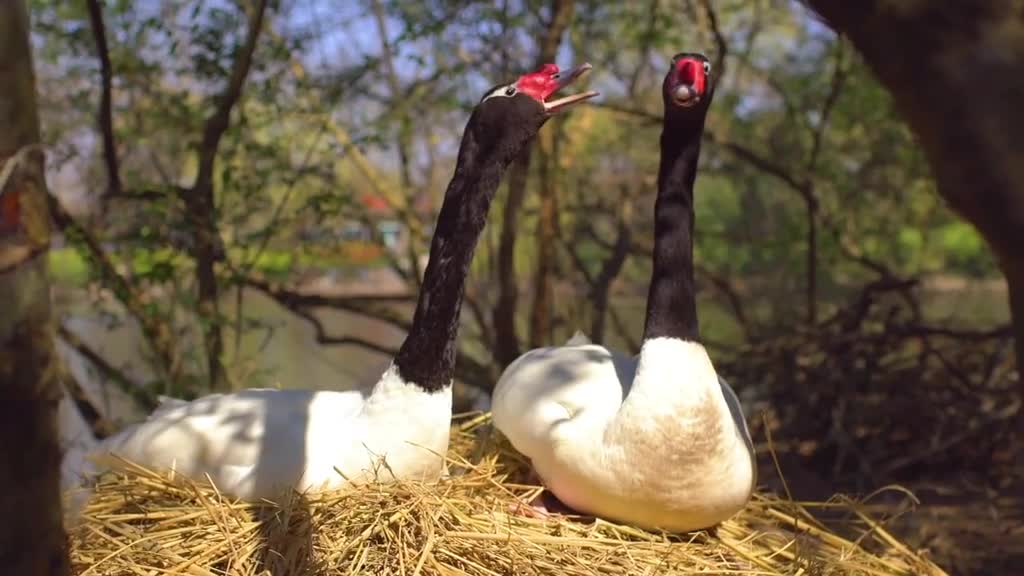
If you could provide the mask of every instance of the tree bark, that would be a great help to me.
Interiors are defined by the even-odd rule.
[[[119,173],[119,163],[113,128],[112,105],[112,88],[113,72],[106,39],[105,26],[101,6],[99,0],[87,0],[87,6],[98,59],[100,64],[101,82],[101,98],[97,118],[98,124],[102,138],[104,157],[108,180],[108,187],[102,198],[104,209],[100,212],[104,218],[106,214],[106,205],[109,198],[122,195],[122,188]]]
[[[410,93],[403,87],[394,65],[394,51],[388,37],[387,20],[385,8],[381,0],[372,0],[371,9],[374,16],[381,45],[381,54],[386,80],[389,88],[391,105],[394,109],[402,108],[395,140],[399,160],[400,182],[406,198],[405,209],[411,213],[418,192],[414,186],[412,174],[413,152],[413,111],[402,105],[412,99]],[[411,278],[418,290],[422,284],[422,271],[419,264],[420,256],[417,245],[421,229],[417,226],[407,226],[409,239],[405,246]],[[414,218],[408,220],[415,222]]]
[[[495,340],[494,347],[494,358],[502,369],[521,355],[515,323],[518,307],[518,288],[514,266],[518,219],[525,197],[533,150],[532,142],[522,150],[510,168],[508,179],[508,193],[502,217],[502,227],[499,240],[497,270],[498,276],[498,295],[493,314]],[[551,17],[541,40],[535,66],[555,61],[562,36],[571,22],[573,11],[573,0],[551,0]]]
[[[0,564],[4,573],[24,576],[69,574],[67,540],[63,527],[59,482],[61,456],[56,416],[61,394],[53,345],[46,255],[50,236],[36,100],[35,83],[29,40],[29,16],[23,1],[0,2],[0,96],[0,196],[4,209],[0,215],[0,298],[4,311],[0,316],[0,519]]]
[[[1009,290],[1009,297],[1015,343],[1015,348],[1018,373],[1022,372],[1022,364],[1024,364],[1024,257],[1018,255],[1013,259],[1008,259],[1001,264],[1006,276]],[[1024,409],[1021,414],[1022,428],[1024,430]]]
[[[556,180],[557,172],[557,152],[563,118],[554,118],[547,132],[541,135],[546,145],[538,147],[540,208],[536,234],[537,248],[537,265],[534,280],[534,298],[530,318],[530,345],[534,348],[550,344],[552,337],[553,320],[552,316],[553,282],[558,232],[558,185]],[[574,2],[570,0],[553,0],[551,4],[551,16],[541,46],[542,63],[554,59],[563,34],[569,28],[574,14]]]
[[[556,254],[556,241],[558,237],[558,186],[556,180],[557,165],[555,166],[557,142],[561,119],[555,118],[546,134],[540,135],[544,140],[538,150],[539,177],[540,183],[539,192],[540,202],[536,232],[536,249],[537,255],[530,323],[529,340],[531,348],[541,347],[552,343],[553,280]]]
[[[817,206],[813,196],[809,196],[806,205],[807,227],[806,285],[806,293],[807,323],[812,326],[817,323],[817,275],[818,253],[817,226]]]
[[[196,279],[198,287],[197,306],[202,325],[210,388],[217,389],[225,379],[221,359],[223,344],[221,321],[219,310],[219,289],[215,268],[216,262],[224,257],[217,220],[214,184],[215,164],[222,136],[229,128],[231,111],[240,98],[250,69],[263,21],[268,0],[259,0],[249,11],[247,35],[234,63],[226,89],[219,95],[215,111],[206,119],[198,154],[198,174],[192,187],[182,192],[189,222],[194,236],[192,255],[196,264]]]
[[[1007,279],[1018,365],[1024,360],[1024,166],[1020,152],[1024,149],[1024,22],[1024,4],[1010,0],[945,0],[941,2],[897,2],[890,0],[806,0],[833,28],[847,36],[894,98],[896,104],[920,142],[935,177],[938,190],[955,211],[976,227],[994,252]]]
[[[621,271],[629,254],[632,243],[632,236],[630,227],[632,223],[632,199],[627,191],[621,197],[620,211],[617,222],[617,236],[610,255],[603,263],[600,271],[594,281],[590,291],[590,297],[593,307],[593,315],[590,338],[594,343],[604,343],[606,320],[608,315],[611,286]]]
[[[493,321],[495,338],[494,349],[494,359],[502,369],[509,365],[520,355],[520,351],[515,323],[518,297],[518,289],[514,266],[515,249],[517,238],[518,216],[524,201],[532,152],[532,144],[525,146],[512,164],[508,180],[508,193],[502,216],[502,227],[500,233],[497,262],[498,295],[493,314]]]

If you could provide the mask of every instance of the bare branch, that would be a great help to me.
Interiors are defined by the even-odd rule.
[[[481,340],[485,343],[490,343],[494,342],[494,335],[487,321],[487,315],[479,298],[474,297],[468,290],[464,296],[463,303],[469,310],[479,328],[481,336]]]
[[[733,314],[748,340],[750,339],[752,329],[746,315],[739,292],[734,288],[727,278],[699,265],[694,269],[725,297]],[[620,232],[615,245],[595,233],[592,227],[586,227],[584,231],[589,238],[602,247],[615,253],[619,250],[624,250],[626,254],[649,258],[653,248],[651,239],[629,235],[628,242],[621,244],[623,237]],[[582,263],[577,255],[567,246],[566,248],[587,280],[593,291],[597,281],[582,267]],[[615,312],[614,308],[609,306],[608,311],[611,318],[621,326],[621,320],[616,321],[614,317]],[[624,328],[619,327],[620,335],[625,339]]]
[[[903,330],[896,329],[894,333],[910,336],[927,337],[943,337],[957,340],[974,341],[981,341],[996,338],[1009,338],[1013,336],[1013,329],[1011,324],[1005,324],[986,330],[960,330],[951,328],[922,325],[910,326]]]
[[[70,347],[87,359],[106,379],[113,382],[126,394],[133,399],[138,406],[147,412],[151,412],[158,406],[159,402],[148,386],[133,381],[122,372],[111,364],[96,351],[82,340],[79,336],[67,328],[63,323],[59,322],[57,326],[57,336]]]
[[[264,280],[248,277],[239,279],[240,284],[259,290],[290,310],[321,307],[339,309],[382,321],[402,330],[409,330],[410,324],[404,315],[397,312],[391,307],[383,305],[415,301],[415,296],[409,295],[337,296],[328,296],[317,294],[306,294],[273,286]]]
[[[808,226],[807,235],[806,292],[806,303],[809,323],[814,324],[817,319],[817,286],[818,246],[817,235],[819,202],[811,179],[817,164],[832,111],[840,95],[846,74],[844,63],[844,45],[840,40],[836,48],[836,60],[829,90],[820,112],[818,125],[812,132],[812,148],[806,164],[807,177],[802,194],[805,200]]]
[[[840,230],[826,218],[825,222],[829,227],[833,233],[842,254],[850,260],[860,265],[873,271],[881,277],[886,278],[896,277],[896,275],[888,266],[883,263],[864,255],[861,251],[850,244]]]
[[[532,158],[534,143],[530,141],[519,154],[508,171],[508,192],[504,208],[498,249],[497,284],[498,295],[493,312],[493,323],[495,335],[494,357],[503,368],[519,357],[520,350],[515,321],[518,308],[518,286],[514,268],[515,247],[518,237],[519,214],[525,199],[528,176]],[[563,35],[570,26],[574,9],[574,0],[550,0],[550,20],[545,21],[537,11],[534,15],[542,23],[543,31],[535,61],[537,66],[554,60]]]
[[[753,36],[748,39],[748,52],[744,54],[737,54],[734,59],[741,67],[754,75],[775,93],[785,108],[787,117],[806,125],[806,115],[800,112],[806,108],[804,104],[794,102],[792,93],[775,75],[760,68],[751,60],[749,53],[753,45]],[[758,32],[759,22],[755,22],[751,29],[751,34]]]
[[[560,137],[561,119],[556,119],[557,124],[547,132],[540,135],[541,141],[537,147],[540,205],[535,231],[536,255],[536,265],[533,280],[533,300],[529,317],[529,343],[531,348],[536,348],[550,343],[553,332],[552,310],[553,306],[553,279],[556,265],[556,242],[559,234],[558,201],[558,188],[552,164],[557,156]]]
[[[582,258],[579,253],[572,244],[563,241],[563,246],[574,265],[577,271],[583,278],[590,289],[593,289],[594,281],[594,276],[587,268]]]
[[[659,0],[651,0],[648,6],[648,18],[647,25],[641,39],[641,44],[639,48],[639,56],[638,63],[630,77],[627,89],[627,93],[631,95],[635,94],[639,85],[640,79],[649,62],[649,54],[653,43],[656,38],[656,28],[659,17]]]
[[[411,149],[412,121],[406,107],[417,99],[408,97],[411,90],[403,90],[399,77],[395,69],[393,52],[388,36],[386,18],[383,5],[380,0],[373,0],[371,4],[381,44],[382,59],[391,98],[395,103],[404,102],[403,113],[399,120],[399,126],[396,141],[399,158],[399,167],[402,187],[406,195],[406,206],[412,206],[414,192],[411,169],[412,158]],[[416,232],[411,234],[406,246],[408,259],[412,268],[410,276],[418,289],[422,282],[418,265],[419,257],[417,242],[420,238],[418,226],[409,229]]]
[[[111,197],[119,200],[145,202],[151,202],[166,199],[169,193],[156,189],[135,190],[123,191],[118,195]],[[171,189],[179,194],[186,189],[179,187],[175,187]]]
[[[402,302],[409,301],[409,296],[365,296],[331,297],[319,295],[308,295],[272,287],[264,281],[249,278],[241,280],[243,284],[259,290],[271,297],[285,308],[311,323],[316,331],[318,342],[328,345],[352,345],[361,346],[379,353],[394,356],[397,350],[354,336],[328,336],[319,319],[309,309],[315,307],[330,307],[358,314],[384,322],[406,331],[410,328],[409,322],[389,308],[375,308],[372,304]],[[491,369],[458,350],[456,354],[456,365],[455,376],[466,384],[488,392],[494,387],[495,375]]]
[[[215,157],[218,150],[220,139],[229,127],[231,112],[241,96],[248,75],[263,23],[267,0],[257,0],[256,6],[249,15],[247,35],[232,68],[228,83],[224,91],[217,99],[215,111],[204,123],[203,135],[199,150],[199,172],[197,183],[212,180]]]
[[[728,278],[702,266],[697,265],[696,272],[708,280],[716,290],[720,292],[725,298],[734,317],[741,328],[747,341],[751,341],[751,327],[746,315],[742,299],[737,291],[732,285]]]
[[[62,372],[60,376],[61,384],[80,415],[86,423],[94,436],[100,440],[108,437],[115,432],[116,428],[112,422],[104,417],[85,392],[79,383],[69,374]]]
[[[224,91],[217,99],[215,111],[205,120],[202,138],[198,151],[198,172],[193,186],[184,192],[187,214],[195,239],[192,252],[196,265],[196,276],[198,288],[197,309],[203,321],[204,343],[210,387],[216,389],[224,379],[224,371],[220,359],[223,347],[218,298],[219,289],[215,269],[215,261],[223,259],[225,255],[217,224],[213,184],[215,165],[221,139],[229,126],[231,113],[241,96],[251,65],[262,27],[268,0],[257,0],[257,4],[249,13],[246,37],[233,64],[228,83]]]
[[[708,20],[708,24],[714,38],[716,45],[716,52],[714,68],[718,79],[722,79],[725,69],[725,63],[729,50],[728,43],[720,27],[717,14],[710,0],[701,0],[702,7]]]
[[[597,101],[590,104],[593,106],[603,108],[637,118],[649,124],[661,124],[663,120],[662,116],[645,110],[634,108],[617,102]]]
[[[384,179],[355,143],[348,130],[329,115],[325,120],[326,129],[331,133],[334,139],[343,149],[345,157],[353,163],[377,196],[383,199],[394,212],[408,232],[410,240],[408,252],[409,268],[407,269],[391,249],[384,250],[384,255],[390,268],[406,283],[418,286],[419,279],[418,256],[415,245],[416,241],[424,237],[423,224],[417,215],[413,212],[411,198],[384,185]],[[442,78],[448,70],[440,68],[430,76],[414,81],[407,87],[407,91],[399,97],[383,100],[388,103],[391,115],[404,112],[409,103],[418,99],[421,92],[424,88]],[[371,216],[364,206],[358,203],[355,207],[355,216],[368,230],[372,242],[383,246],[383,239]],[[292,57],[289,62],[290,66],[302,76],[309,75],[300,59]],[[310,94],[311,105],[321,105],[320,101],[316,94]],[[270,34],[277,38],[276,33],[271,29]]]
[[[604,341],[605,323],[605,318],[609,309],[609,297],[612,285],[622,269],[629,255],[632,242],[632,200],[628,189],[622,192],[621,203],[616,223],[616,239],[609,255],[604,261],[599,272],[593,280],[591,291],[591,300],[594,307],[594,315],[591,328],[592,337],[594,341],[600,343]]]
[[[613,306],[609,306],[608,310],[609,318],[612,322],[613,327],[625,343],[630,354],[637,354],[640,349],[640,344],[636,339],[629,331],[625,323],[617,309]]]
[[[333,345],[354,345],[361,346],[382,354],[395,355],[397,350],[353,336],[340,337],[327,335],[325,328],[310,308],[325,307],[339,309],[363,315],[387,323],[404,330],[408,330],[408,323],[396,315],[391,315],[382,311],[369,308],[371,303],[383,301],[390,302],[406,302],[410,299],[404,296],[398,297],[355,296],[347,297],[335,297],[305,294],[273,287],[268,283],[257,279],[248,278],[241,280],[243,285],[257,289],[269,296],[282,306],[311,324],[315,331],[318,343]]]
[[[313,153],[326,129],[326,125],[322,125],[308,146],[298,170],[287,179],[286,189],[272,211],[270,219],[264,227],[258,247],[247,263],[243,265],[240,275],[244,276],[249,274],[255,266],[268,247],[278,223],[283,218],[284,210],[294,193],[306,170],[312,161]],[[239,319],[242,308],[238,308]]]
[[[97,55],[100,62],[101,84],[101,99],[97,120],[102,137],[104,156],[108,180],[107,196],[117,196],[121,194],[122,188],[119,172],[119,165],[113,127],[112,110],[112,80],[113,74],[106,37],[102,9],[98,0],[87,0],[87,4],[92,31],[96,45]]]
[[[706,133],[708,140],[728,151],[738,158],[748,163],[759,170],[778,179],[802,196],[806,195],[807,183],[800,180],[792,174],[790,170],[760,155],[744,145],[735,142],[718,140],[712,133]]]
[[[781,181],[804,198],[808,194],[809,183],[801,180],[787,168],[759,154],[747,146],[733,141],[722,140],[709,130],[705,130],[704,141],[724,149],[736,157],[748,163],[760,171],[772,176]],[[597,106],[633,117],[650,124],[659,124],[663,121],[660,115],[614,102],[597,102],[592,105]]]
[[[493,351],[495,359],[503,366],[507,366],[521,354],[515,322],[518,305],[518,287],[514,267],[515,246],[517,242],[519,214],[523,205],[533,145],[529,144],[516,158],[508,174],[507,196],[502,215],[502,224],[499,237],[497,260],[497,297],[492,316],[494,329]]]
[[[537,155],[539,172],[539,216],[535,228],[536,251],[536,266],[534,276],[533,300],[529,317],[529,345],[535,348],[550,342],[553,335],[554,324],[552,316],[553,304],[553,279],[558,265],[556,252],[559,229],[558,203],[559,189],[554,165],[564,138],[565,116],[552,120],[552,127],[538,135]],[[551,0],[551,19],[546,25],[539,54],[547,62],[554,58],[563,35],[570,28],[575,8],[574,0]]]
[[[818,127],[813,131],[811,151],[807,163],[808,172],[816,167],[822,147],[824,136],[827,130],[831,114],[838,100],[848,74],[848,70],[844,63],[845,45],[841,40],[837,40],[838,44],[836,48],[836,60],[829,90],[819,115]]]
[[[753,51],[757,37],[763,29],[763,3],[758,1],[753,3],[753,19],[741,44],[742,48],[742,52],[738,54],[739,59],[744,62],[749,62],[751,52]]]
[[[288,307],[292,312],[309,323],[314,329],[317,342],[326,345],[351,345],[363,347],[378,353],[391,356],[397,355],[397,349],[354,336],[330,336],[326,334],[325,328],[322,322],[312,311],[299,308]]]

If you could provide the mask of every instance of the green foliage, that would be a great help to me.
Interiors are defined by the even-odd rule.
[[[49,272],[52,280],[55,284],[76,287],[84,287],[90,279],[91,270],[87,261],[75,248],[67,248],[53,249],[47,253]]]
[[[938,234],[941,247],[953,269],[964,274],[976,276],[991,276],[997,273],[990,253],[982,238],[974,228],[962,221],[955,221],[947,224],[940,229]]]
[[[425,255],[432,220],[451,170],[461,128],[484,88],[530,68],[550,15],[548,2],[409,2],[389,0],[334,4],[305,0],[269,15],[241,98],[232,113],[214,162],[215,220],[227,257],[217,268],[221,292],[230,293],[236,281],[254,272],[286,283],[310,272],[409,269],[408,254]],[[762,1],[712,5],[729,50],[710,114],[697,189],[696,259],[702,270],[727,280],[742,298],[751,322],[761,326],[789,326],[804,319],[809,219],[813,217],[819,301],[827,305],[875,274],[866,261],[905,275],[940,272],[990,277],[997,273],[983,241],[939,201],[924,159],[885,93],[849,48],[797,6]],[[132,281],[166,288],[169,296],[154,302],[160,316],[195,304],[191,247],[197,231],[185,215],[182,190],[194,184],[204,124],[226,86],[245,34],[246,14],[239,3],[182,0],[154,3],[120,1],[103,3],[114,74],[114,127],[124,190],[147,199],[112,202],[95,232]],[[609,257],[624,206],[630,205],[629,224],[635,243],[616,283],[613,303],[646,292],[657,164],[662,77],[672,53],[700,49],[716,57],[716,39],[699,4],[579,2],[558,61],[587,60],[596,66],[589,83],[604,93],[599,105],[582,108],[544,128],[557,142],[551,179],[559,199],[561,238],[557,281],[587,293],[582,276],[596,277]],[[98,197],[107,184],[96,128],[99,68],[86,9],[79,3],[34,0],[33,16],[45,137],[53,149],[49,162],[84,196]],[[523,286],[530,285],[536,265],[537,193],[541,177],[535,160],[516,231],[516,270]],[[506,192],[503,187],[476,255],[473,282],[489,305]],[[702,321],[716,340],[737,341],[743,332],[721,291],[710,286],[702,295]],[[49,254],[55,280],[80,286],[92,279],[89,263],[73,246]],[[346,229],[413,217],[400,249],[383,249],[378,238],[346,238]],[[367,201],[384,198],[390,206],[383,212],[368,212]],[[388,43],[380,43],[376,8],[382,8]],[[223,324],[250,326],[243,311]],[[529,299],[522,288],[520,317],[526,318]],[[566,328],[579,319],[560,319]]]

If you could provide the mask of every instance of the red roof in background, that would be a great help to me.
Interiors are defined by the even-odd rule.
[[[391,213],[391,207],[385,199],[377,195],[370,193],[364,193],[359,198],[360,203],[372,213]]]

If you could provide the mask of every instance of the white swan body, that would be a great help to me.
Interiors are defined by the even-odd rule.
[[[246,500],[274,499],[287,489],[302,491],[340,488],[372,481],[386,482],[396,479],[433,480],[440,477],[448,444],[452,398],[450,385],[431,393],[401,379],[396,367],[390,366],[368,396],[355,391],[338,392],[332,391],[253,389],[230,394],[212,394],[190,402],[171,399],[162,403],[147,420],[103,441],[92,457],[101,466],[117,456],[155,469],[170,470],[199,481],[209,478],[222,493]]]
[[[223,493],[246,500],[271,499],[287,488],[302,491],[340,488],[372,481],[409,480],[437,480],[443,473],[449,439],[456,338],[463,292],[475,247],[486,223],[487,213],[506,167],[552,115],[598,95],[590,92],[548,100],[591,68],[586,64],[563,71],[553,64],[521,77],[513,84],[492,89],[475,108],[465,128],[455,170],[436,220],[429,257],[411,327],[394,360],[370,393],[297,390],[248,390],[227,395],[213,394],[188,403],[166,398],[147,420],[105,441],[93,456],[97,467],[109,465],[115,456],[156,469],[169,469],[195,480],[209,479]]]
[[[655,215],[655,239],[643,343],[639,357],[631,358],[590,343],[579,333],[566,346],[533,350],[511,363],[497,384],[492,404],[493,421],[519,451],[529,458],[542,481],[563,503],[579,511],[652,529],[686,531],[709,527],[731,517],[746,504],[756,484],[756,468],[750,436],[735,394],[717,375],[699,338],[693,265],[694,186],[704,122],[713,93],[710,62],[703,54],[681,53],[674,57],[663,85],[664,113]]]
[[[529,458],[545,485],[564,503],[579,511],[652,529],[687,531],[712,526],[734,515],[747,503],[756,483],[756,467],[749,432],[734,392],[717,375],[702,345],[674,338],[656,338],[645,341],[639,357],[630,357],[575,338],[564,346],[531,350],[511,364],[498,382],[493,397],[493,421],[517,449]]]

